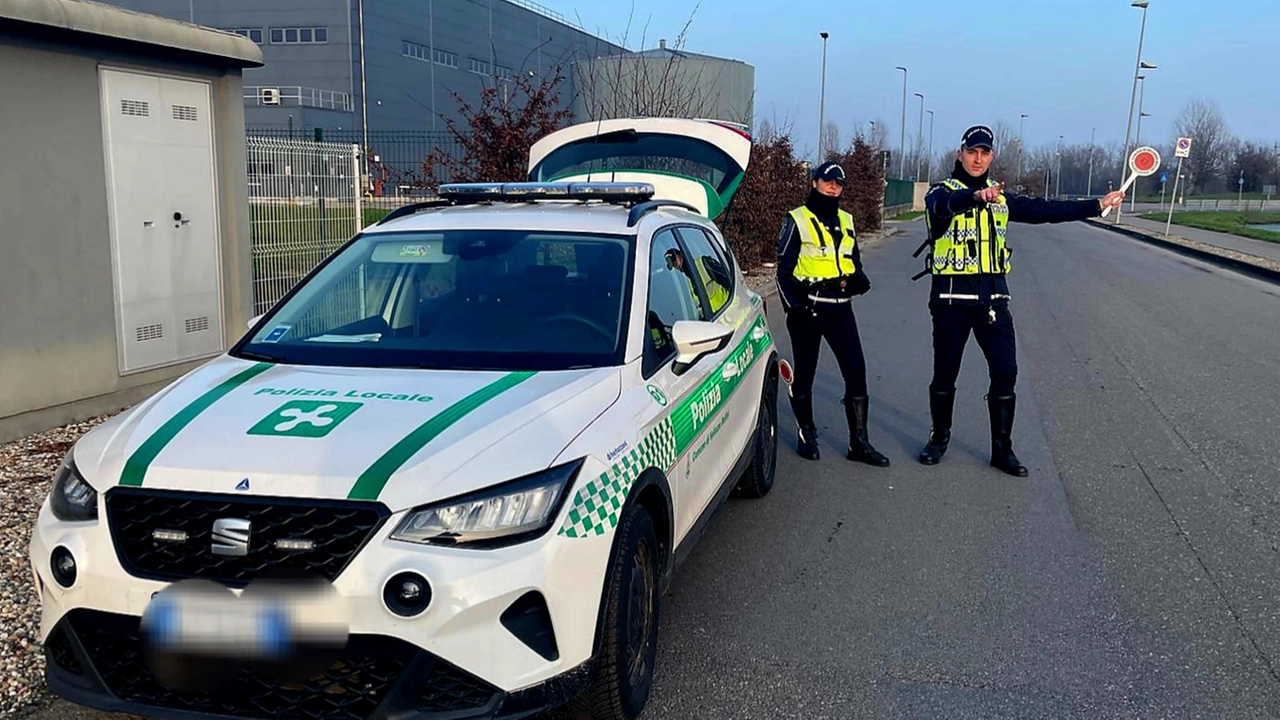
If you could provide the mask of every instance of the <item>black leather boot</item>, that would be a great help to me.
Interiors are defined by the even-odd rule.
[[[845,399],[844,403],[850,434],[850,444],[847,456],[849,460],[868,464],[879,467],[887,467],[890,463],[889,459],[874,448],[869,441],[867,429],[868,405],[870,400],[865,396]]]
[[[942,391],[930,390],[930,406],[932,425],[928,442],[919,455],[919,461],[926,465],[937,465],[947,449],[951,435],[952,415],[955,394],[955,390],[946,390]]]
[[[817,440],[817,433],[813,418],[812,401],[812,396],[793,396],[789,397],[798,426],[798,436],[797,451],[800,456],[809,460],[818,460],[820,456]]]
[[[1021,464],[1012,449],[1011,434],[1015,413],[1016,395],[1011,394],[1003,396],[988,395],[988,401],[991,429],[991,465],[1010,475],[1025,478],[1028,474],[1027,468]]]

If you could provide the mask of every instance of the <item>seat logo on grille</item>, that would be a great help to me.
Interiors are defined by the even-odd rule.
[[[220,518],[214,521],[212,532],[213,536],[212,545],[212,554],[226,556],[244,556],[248,554],[251,529],[251,524],[249,520],[234,518]]]

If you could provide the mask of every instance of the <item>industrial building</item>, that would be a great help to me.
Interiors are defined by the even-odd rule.
[[[663,79],[664,85],[640,81],[651,97],[700,99],[685,113],[751,124],[754,71],[748,64],[659,47],[637,54],[586,31],[570,19],[530,0],[381,0],[377,3],[349,0],[109,0],[114,5],[241,34],[261,46],[265,67],[245,71],[246,124],[251,128],[341,131],[328,137],[352,137],[351,132],[445,131],[445,118],[460,119],[455,93],[466,103],[477,105],[482,87],[503,86],[516,72],[545,77],[559,67],[565,81],[559,96],[562,106],[574,109],[573,121],[597,118],[605,104],[617,110],[606,114],[665,114],[658,103],[627,103],[625,97],[634,97],[637,80]]]

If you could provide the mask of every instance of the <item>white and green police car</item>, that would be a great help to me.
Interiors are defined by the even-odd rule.
[[[699,120],[639,119],[577,125],[547,136],[532,149],[528,183],[447,185],[438,200],[398,209],[358,234],[308,275],[225,354],[84,436],[68,455],[35,524],[29,553],[40,598],[48,683],[55,694],[85,706],[158,718],[524,718],[572,700],[596,718],[636,717],[648,701],[654,671],[661,592],[708,518],[732,491],[759,498],[774,484],[779,363],[761,297],[751,291],[714,219],[730,198],[746,170],[751,140],[736,127]]]

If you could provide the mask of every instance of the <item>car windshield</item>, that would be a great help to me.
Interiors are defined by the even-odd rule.
[[[455,230],[438,232],[384,233],[361,236],[333,257],[271,312],[257,332],[234,347],[233,356],[305,365],[461,369],[507,369],[558,370],[619,364],[624,346],[632,243],[624,236],[500,230]]]

